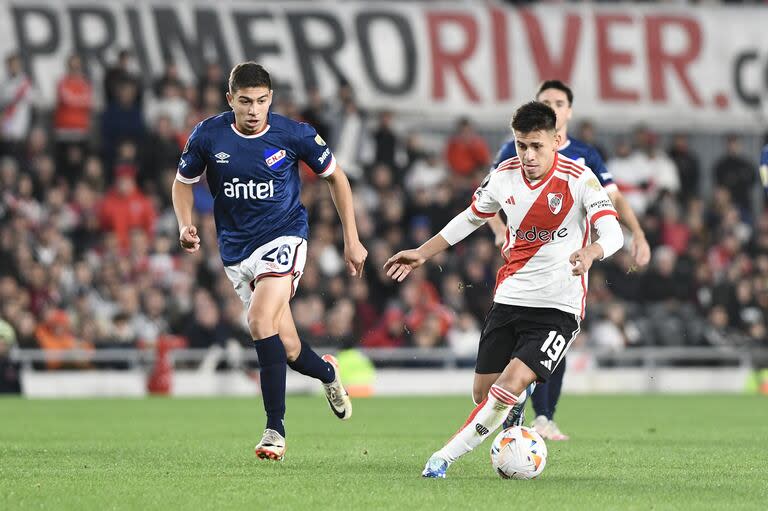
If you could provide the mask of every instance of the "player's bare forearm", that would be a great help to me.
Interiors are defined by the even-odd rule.
[[[364,264],[367,257],[367,251],[360,242],[356,225],[351,187],[347,177],[341,168],[337,166],[336,170],[326,178],[331,195],[342,224],[345,247],[344,254],[345,261],[350,275],[361,277]]]
[[[183,183],[175,179],[172,188],[172,200],[179,227],[180,238],[179,238],[181,246],[188,252],[192,253],[198,250],[200,245],[200,240],[197,234],[197,230],[192,221],[192,211],[194,203],[194,199],[192,185]]]
[[[194,203],[194,199],[192,185],[186,184],[174,179],[172,190],[172,200],[180,232],[184,227],[192,224],[192,212]]]
[[[634,212],[628,202],[620,191],[616,190],[608,194],[619,216],[620,221],[630,232],[632,236],[631,246],[631,250],[634,263],[640,266],[646,266],[650,259],[650,248],[648,244],[643,230]]]
[[[501,218],[500,214],[497,213],[494,217],[490,218],[487,223],[491,229],[494,234],[495,242],[496,246],[501,246],[505,243],[506,239],[506,234],[507,228],[504,222]]]
[[[341,168],[337,166],[336,170],[326,178],[326,182],[328,183],[332,199],[334,203],[341,221],[345,244],[359,240],[354,213],[353,198],[350,184],[346,175]]]
[[[417,250],[426,260],[430,259],[450,247],[448,242],[441,234],[437,234],[420,246]]]

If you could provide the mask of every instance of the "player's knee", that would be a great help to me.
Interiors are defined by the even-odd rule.
[[[262,339],[273,336],[278,333],[278,322],[276,319],[262,315],[253,316],[248,318],[248,325],[250,333],[253,339]]]
[[[483,394],[482,390],[478,389],[473,389],[472,397],[475,405],[477,405],[481,403],[486,396],[487,392]]]

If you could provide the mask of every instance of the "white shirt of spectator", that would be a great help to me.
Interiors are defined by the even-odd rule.
[[[588,282],[584,276],[572,276],[569,255],[589,244],[589,224],[607,215],[618,216],[607,194],[589,168],[558,153],[551,169],[543,178],[532,184],[525,177],[518,156],[505,160],[490,174],[475,193],[471,209],[479,218],[491,218],[502,208],[507,217],[507,241],[501,249],[507,263],[498,271],[494,301],[498,303],[531,307],[554,308],[583,316]]]

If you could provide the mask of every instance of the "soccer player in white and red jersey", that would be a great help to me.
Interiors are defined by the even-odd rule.
[[[547,381],[578,333],[586,301],[587,273],[593,262],[610,256],[623,245],[623,236],[616,212],[605,190],[587,168],[557,152],[561,142],[556,126],[556,113],[544,103],[532,102],[519,107],[512,120],[518,155],[503,162],[493,170],[476,191],[471,206],[451,220],[440,232],[418,248],[399,252],[386,261],[385,268],[391,278],[399,282],[430,258],[462,240],[503,209],[507,218],[507,234],[503,252],[506,262],[498,273],[493,305],[485,321],[480,339],[472,396],[477,404],[465,423],[446,445],[430,457],[422,475],[431,478],[444,478],[451,463],[476,447],[500,426],[527,387],[535,381]],[[599,241],[590,243],[590,223],[597,229]]]
[[[573,94],[571,89],[560,80],[548,80],[541,83],[535,99],[547,105],[555,111],[557,118],[557,129],[561,142],[558,148],[559,153],[585,166],[591,170],[605,189],[619,215],[619,220],[631,232],[631,252],[635,265],[642,267],[647,265],[650,259],[650,248],[642,228],[634,213],[614,181],[598,151],[591,145],[568,135],[568,124],[573,114]],[[554,420],[554,416],[561,391],[567,362],[563,359],[549,381],[541,385],[534,385],[526,391],[526,396],[532,394],[533,408],[537,416],[531,425],[546,439],[566,441],[569,437],[561,432]],[[497,155],[493,168],[517,154],[514,140],[510,140],[501,147]],[[488,224],[494,232],[498,245],[502,245],[507,231],[503,221],[498,215],[489,220]],[[513,410],[505,426],[523,423],[524,402]]]

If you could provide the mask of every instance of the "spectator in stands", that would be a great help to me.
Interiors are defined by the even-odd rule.
[[[114,233],[121,249],[127,250],[129,246],[129,237],[131,229],[142,229],[151,239],[154,234],[156,214],[153,204],[136,186],[136,168],[128,164],[124,164],[119,166],[116,172],[116,184],[105,197],[99,207],[100,222],[102,230]]]
[[[225,94],[229,87],[227,78],[219,61],[215,59],[208,61],[205,65],[204,75],[197,81],[197,93],[198,97],[203,104],[207,103],[206,98],[218,98],[217,103],[206,105],[218,112],[220,112],[228,109]]]
[[[677,169],[674,163],[659,147],[659,138],[657,134],[645,126],[638,126],[634,131],[635,147],[634,157],[638,166],[643,166],[648,168],[657,193],[665,190],[670,192],[674,195],[678,193],[680,189],[680,180]]]
[[[93,88],[89,80],[84,73],[81,58],[77,55],[70,55],[67,60],[66,75],[57,83],[57,96],[53,122],[56,142],[56,161],[58,172],[64,175],[71,183],[80,169],[90,134],[92,117],[94,108]]]
[[[179,160],[181,153],[177,140],[178,131],[174,127],[170,117],[166,115],[157,115],[155,119],[151,130],[147,135],[142,154],[142,161],[141,170],[138,177],[138,183],[144,190],[160,192],[163,188],[161,170],[169,167],[175,167]]]
[[[0,156],[7,155],[19,156],[21,147],[29,132],[32,120],[34,100],[33,84],[31,80],[23,70],[23,64],[20,57],[17,53],[11,53],[6,58],[6,79],[0,86]]]
[[[584,120],[578,125],[576,132],[576,138],[577,138],[596,149],[603,161],[607,160],[608,156],[607,152],[597,139],[594,124],[589,120]]]
[[[683,133],[677,133],[672,137],[672,141],[668,149],[669,156],[677,168],[680,181],[679,197],[684,203],[700,195],[700,163],[698,157],[690,150],[688,136]]]
[[[746,218],[751,218],[753,189],[757,180],[757,169],[755,164],[743,155],[743,148],[740,136],[730,133],[726,138],[726,153],[716,160],[714,167],[715,180],[717,184],[727,189],[730,193],[732,200]]]
[[[105,167],[111,170],[114,159],[114,150],[120,141],[127,139],[136,141],[145,139],[146,131],[141,106],[138,100],[138,90],[134,82],[124,81],[117,86],[117,101],[107,106],[102,114],[101,119],[102,151],[103,149]]]
[[[386,310],[379,325],[362,340],[361,346],[368,348],[394,348],[406,346],[410,344],[411,333],[406,326],[405,320],[405,316],[401,309],[393,306]]]
[[[72,332],[69,317],[65,311],[58,309],[50,309],[45,315],[44,321],[36,328],[35,335],[38,343],[41,348],[47,352],[46,365],[49,369],[58,369],[64,367],[84,367],[87,363],[85,360],[66,362],[55,356],[56,352],[78,349],[88,351],[92,350],[93,346],[83,343],[76,339]]]
[[[401,169],[406,165],[406,156],[401,146],[401,140],[394,127],[394,113],[390,110],[384,110],[379,113],[378,124],[374,129],[371,136],[373,144],[373,148],[374,156],[373,163],[384,163],[394,170],[397,177],[396,181],[400,184],[403,182]]]
[[[301,110],[300,115],[301,119],[313,126],[321,137],[327,141],[331,141],[331,123],[328,117],[328,111],[329,107],[327,103],[323,98],[317,86],[310,86],[307,90],[307,103],[303,110]]]
[[[478,170],[487,170],[491,162],[491,155],[487,144],[483,138],[476,132],[474,127],[468,118],[461,118],[457,123],[455,132],[448,140],[445,150],[445,158],[451,171],[458,177],[468,178]]]
[[[208,348],[213,345],[225,346],[232,334],[226,323],[222,321],[219,306],[208,291],[200,289],[194,294],[194,311],[185,321],[186,326],[183,331],[183,335],[187,340],[190,348]]]
[[[134,69],[133,53],[128,49],[123,49],[118,52],[117,61],[106,69],[103,81],[105,104],[110,105],[118,101],[118,90],[121,84],[125,82],[133,82],[138,92],[137,97],[138,104],[142,104],[142,84]]]

